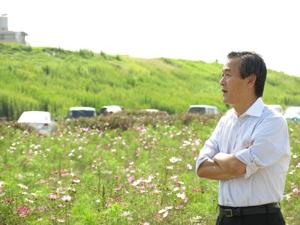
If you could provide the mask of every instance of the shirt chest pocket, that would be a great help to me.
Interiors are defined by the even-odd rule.
[[[225,153],[232,154],[233,154],[252,145],[254,140],[253,135],[253,131],[252,126],[246,126],[246,124],[242,124],[242,126],[237,126],[240,124],[234,124],[234,125],[230,127],[226,127],[226,129],[222,129],[220,133],[220,137],[219,142],[220,151]]]
[[[231,153],[235,153],[243,149],[248,148],[252,145],[253,145],[254,141],[254,138],[249,134],[240,134],[237,139],[233,149],[233,152]]]

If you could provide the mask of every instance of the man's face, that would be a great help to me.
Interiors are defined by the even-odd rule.
[[[227,63],[223,66],[222,76],[220,82],[223,94],[223,99],[224,103],[232,105],[237,105],[241,103],[244,99],[244,98],[247,94],[247,85],[248,79],[242,79],[240,73],[240,59],[238,58],[231,58],[233,59],[228,59]]]

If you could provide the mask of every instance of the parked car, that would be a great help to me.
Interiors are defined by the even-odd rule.
[[[300,106],[289,106],[286,110],[284,114],[284,118],[289,119],[287,120],[292,120],[296,121],[300,120]]]
[[[73,118],[86,117],[92,117],[96,116],[96,109],[92,107],[71,107],[69,110],[69,118]]]
[[[161,111],[157,109],[156,109],[146,109],[143,111],[151,113],[156,113]]]
[[[269,108],[274,110],[281,114],[283,114],[283,110],[281,106],[282,105],[272,104],[271,105],[267,105]]]
[[[105,115],[116,113],[123,111],[124,109],[123,107],[116,105],[107,105],[109,106],[105,106],[101,107],[100,112],[98,113]]]
[[[140,111],[140,112],[145,113],[157,113],[161,111],[157,109],[143,109],[141,110]]]
[[[190,113],[208,114],[216,115],[218,112],[218,111],[217,107],[209,105],[190,105],[187,112]]]
[[[49,112],[43,111],[26,111],[22,113],[17,122],[20,124],[25,124],[33,128],[39,132],[41,134],[48,134],[56,130],[56,124],[55,122],[51,120],[51,115]]]
[[[139,112],[143,114],[153,114],[151,115],[155,114],[158,115],[162,115],[166,116],[169,115],[167,111],[162,111],[158,109],[150,108],[146,109],[141,109]]]

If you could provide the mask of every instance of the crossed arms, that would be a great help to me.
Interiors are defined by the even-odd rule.
[[[205,178],[219,180],[226,180],[236,178],[243,176],[248,177],[257,172],[261,168],[267,167],[272,165],[283,159],[289,162],[290,152],[287,122],[281,117],[270,117],[272,118],[267,118],[258,126],[257,126],[255,131],[252,135],[252,141],[245,146],[241,146],[241,150],[236,152],[235,154],[227,154],[219,151],[218,145],[219,145],[216,135],[216,129],[213,134],[200,153],[201,155],[199,162],[197,160],[197,176]],[[202,161],[203,158],[206,161]]]
[[[198,168],[197,173],[199,177],[218,180],[226,180],[239,177],[246,173],[246,165],[238,159],[233,155],[224,153],[218,153],[212,158],[214,159],[208,159],[201,164]]]

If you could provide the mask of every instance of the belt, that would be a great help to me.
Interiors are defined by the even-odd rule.
[[[268,204],[256,206],[244,207],[235,207],[219,206],[219,210],[220,216],[229,217],[241,216],[245,215],[264,214],[269,214],[276,213],[280,212],[280,207],[279,203],[270,203]]]

